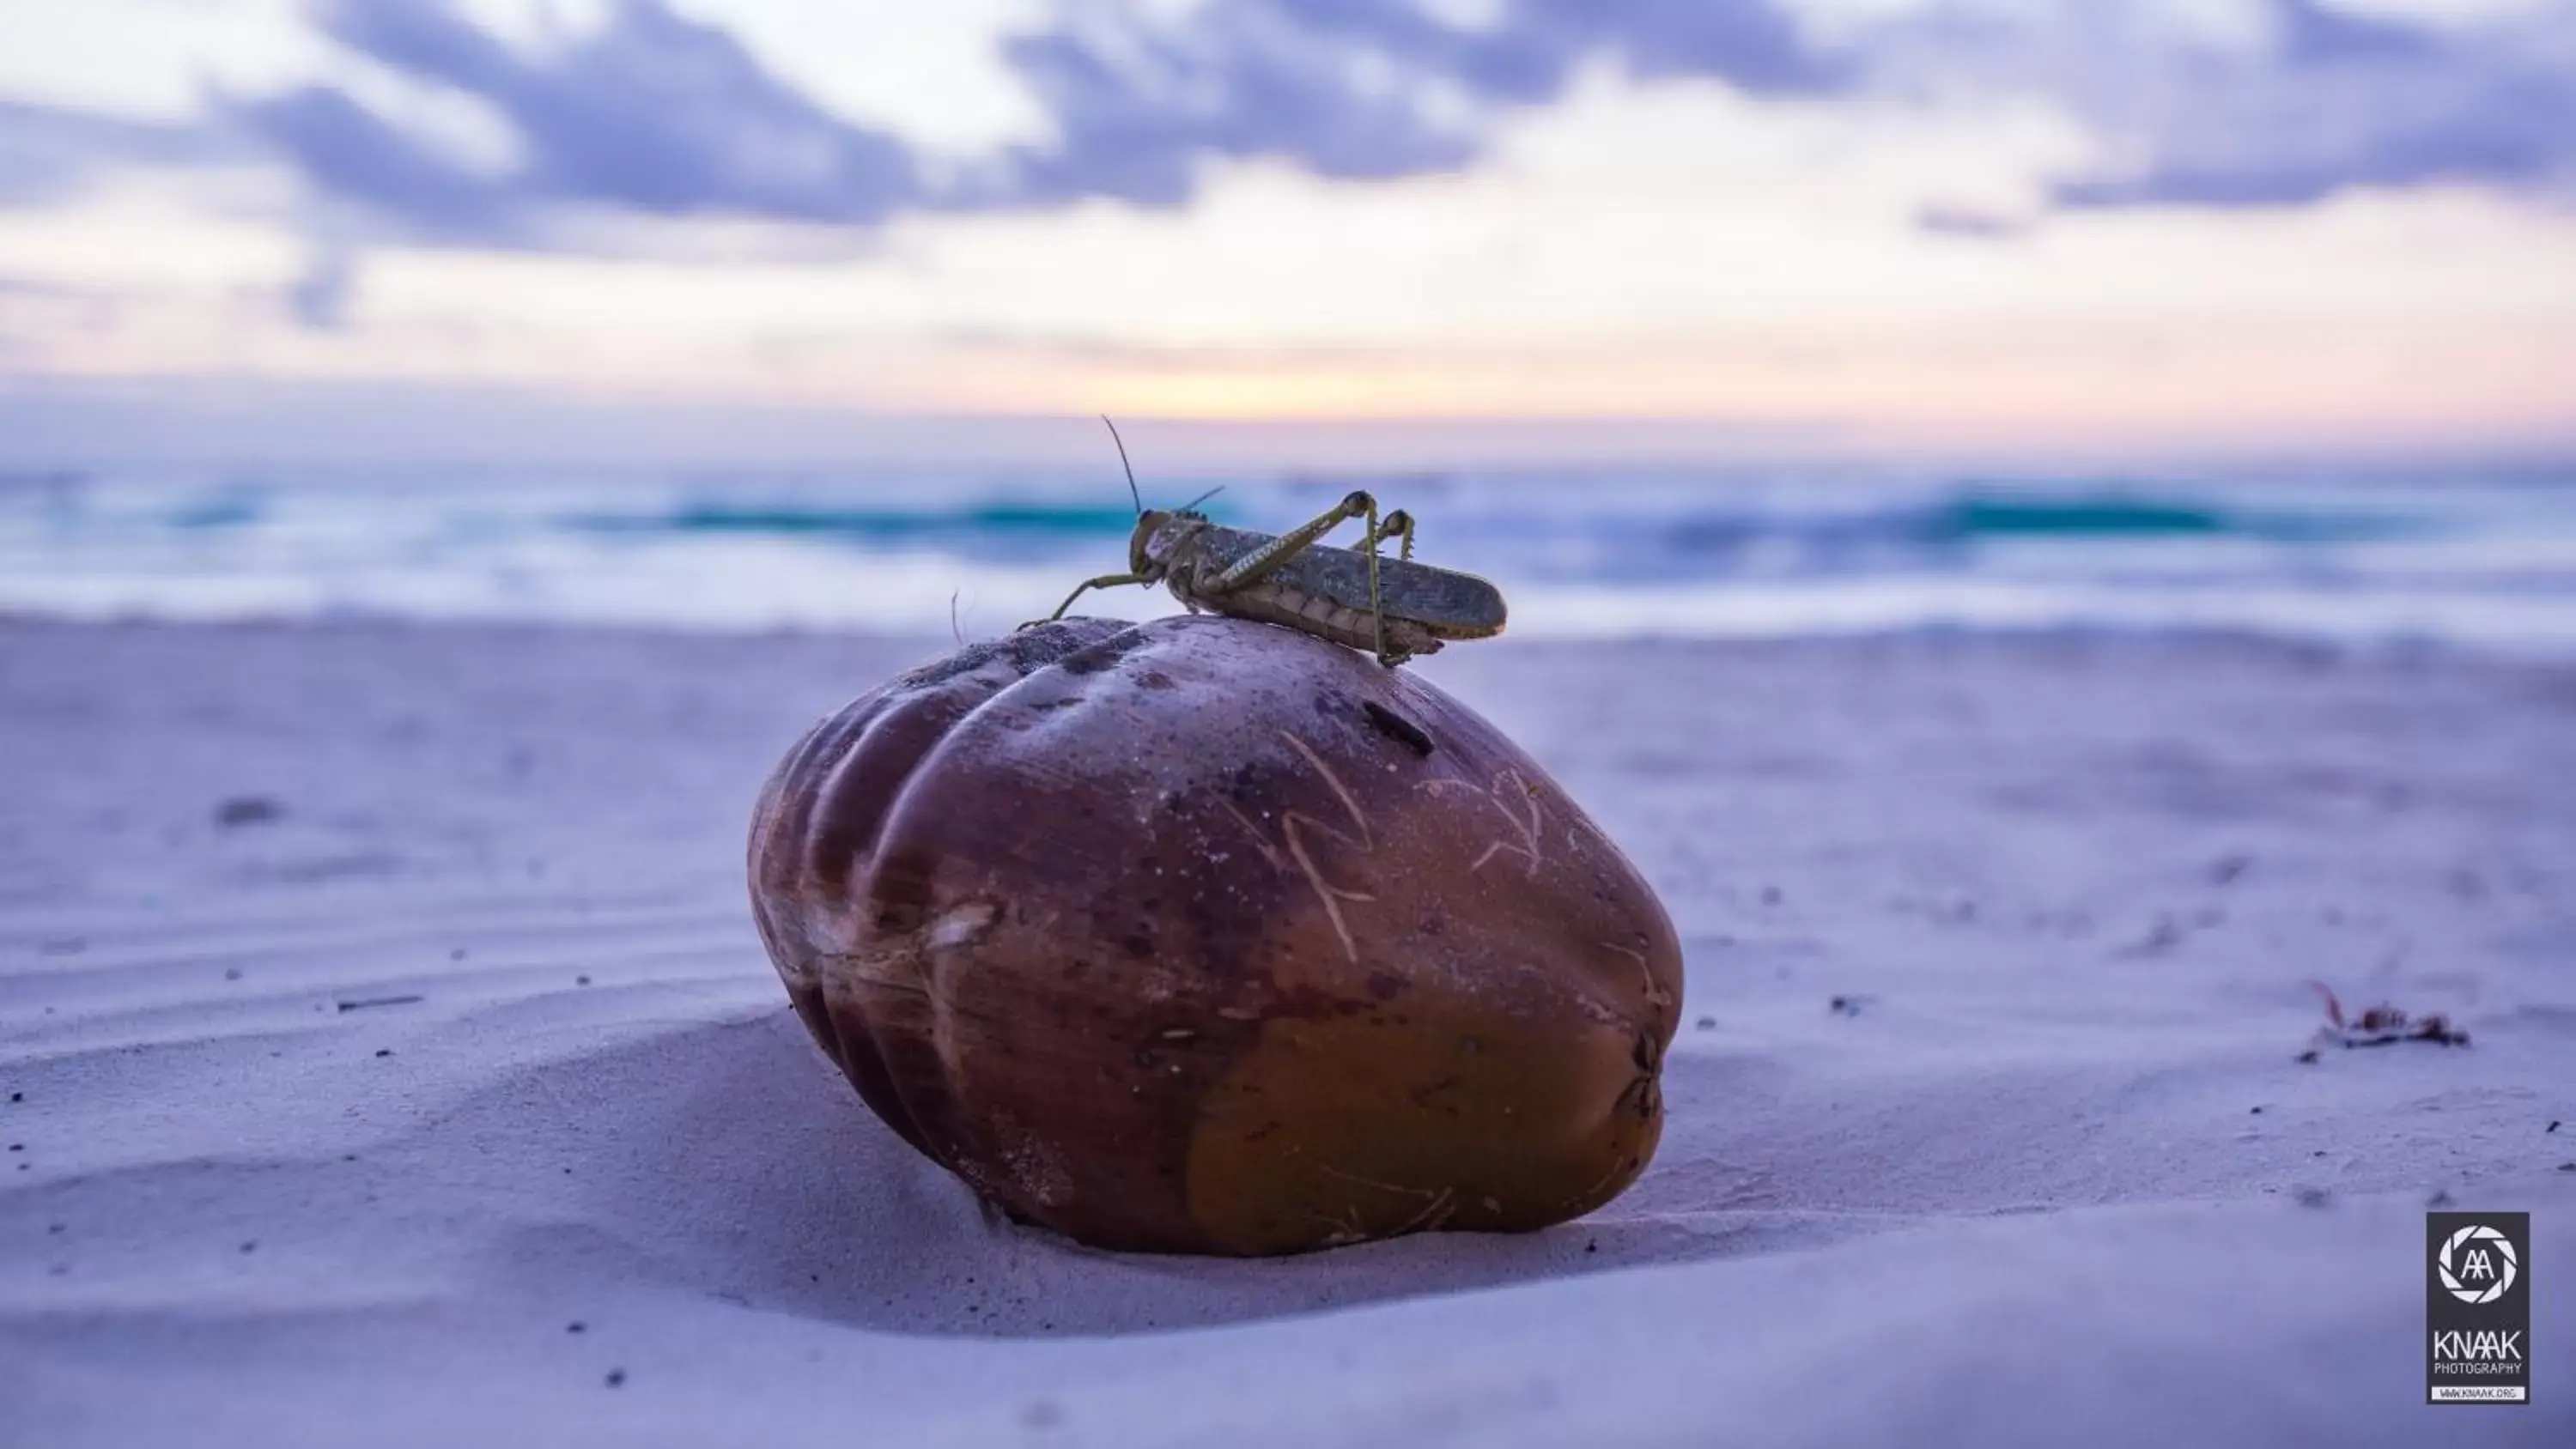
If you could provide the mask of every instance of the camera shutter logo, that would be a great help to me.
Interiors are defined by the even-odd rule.
[[[2518,1272],[2517,1254],[2511,1242],[2496,1229],[2479,1223],[2460,1228],[2443,1243],[2438,1255],[2437,1270],[2444,1287],[2461,1302],[2474,1305],[2496,1302],[2512,1287]]]

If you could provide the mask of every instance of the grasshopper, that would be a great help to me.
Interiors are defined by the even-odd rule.
[[[1374,497],[1355,490],[1326,512],[1284,535],[1271,535],[1217,525],[1195,509],[1210,493],[1177,510],[1145,510],[1115,424],[1104,417],[1118,449],[1139,517],[1130,541],[1129,571],[1085,580],[1048,619],[1059,619],[1085,591],[1097,588],[1164,583],[1185,608],[1280,625],[1371,654],[1390,669],[1417,655],[1437,652],[1447,641],[1491,638],[1504,632],[1507,611],[1501,593],[1485,579],[1412,561],[1416,522],[1402,509],[1381,516]],[[1354,518],[1366,527],[1357,550],[1324,545],[1320,539]],[[1380,546],[1391,539],[1400,543],[1397,557],[1381,558]]]

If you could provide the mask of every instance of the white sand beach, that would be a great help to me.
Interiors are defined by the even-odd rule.
[[[1683,935],[1690,979],[1661,1152],[1634,1190],[1590,1219],[1520,1238],[1433,1235],[1279,1261],[1102,1255],[1000,1220],[871,1117],[794,1020],[748,919],[741,843],[759,782],[809,721],[947,641],[349,624],[269,626],[0,624],[0,1446],[1426,1444],[2576,1444],[2576,667],[2443,652],[2345,651],[2230,638],[1910,638],[1783,643],[1493,644],[1417,666],[1525,743],[1655,882]],[[2534,1213],[2535,1402],[2522,1408],[2424,1406],[2424,1216],[2433,1200]],[[2324,1019],[2314,979],[2361,1005],[2445,1013],[2473,1042],[2302,1053]]]

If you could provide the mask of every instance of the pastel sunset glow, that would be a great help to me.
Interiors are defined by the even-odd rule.
[[[286,425],[360,389],[389,417],[506,397],[513,429],[615,451],[621,411],[887,418],[955,453],[1026,451],[1003,421],[1113,413],[1258,436],[1359,427],[1428,449],[1492,420],[1581,454],[1637,424],[1682,452],[2563,450],[2576,434],[2576,9],[2560,0],[2209,0],[2040,6],[1999,0],[1839,0],[1822,5],[1294,0],[920,7],[793,0],[332,0],[24,0],[0,28],[0,410],[21,455],[194,426],[211,407]]]

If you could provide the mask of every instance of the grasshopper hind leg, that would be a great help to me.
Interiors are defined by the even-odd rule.
[[[1406,510],[1399,509],[1387,514],[1367,542],[1371,547],[1388,539],[1400,539],[1399,560],[1410,562],[1414,553],[1416,521]]]
[[[1261,580],[1346,521],[1356,518],[1364,520],[1363,550],[1367,556],[1372,653],[1389,669],[1411,657],[1411,650],[1387,644],[1379,563],[1379,546],[1390,537],[1400,538],[1403,558],[1411,557],[1414,522],[1402,509],[1381,517],[1375,497],[1364,490],[1351,492],[1336,506],[1240,560],[1207,582],[1208,591],[1220,594]]]
[[[1370,557],[1372,614],[1376,629],[1378,659],[1383,666],[1390,669],[1400,666],[1413,657],[1413,651],[1400,643],[1391,645],[1386,641],[1383,603],[1377,580],[1378,547],[1390,539],[1398,540],[1400,545],[1399,560],[1410,562],[1414,552],[1416,521],[1407,510],[1397,509],[1374,521],[1364,545]]]

